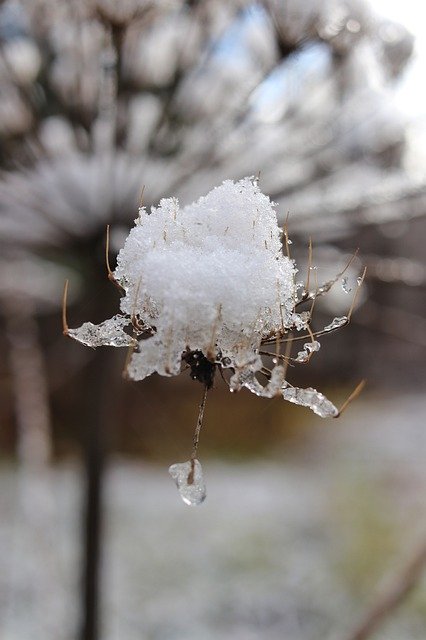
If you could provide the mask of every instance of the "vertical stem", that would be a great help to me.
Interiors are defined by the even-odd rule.
[[[191,460],[195,460],[197,453],[198,446],[200,433],[203,422],[204,413],[206,402],[208,390],[208,386],[206,384],[204,391],[203,397],[200,405],[198,418],[196,427],[194,432],[193,439],[193,447],[191,455]]]
[[[99,379],[86,407],[87,411],[87,423],[84,443],[85,499],[83,518],[82,545],[83,554],[82,581],[82,624],[80,636],[81,640],[98,640],[99,636],[100,585],[100,571],[102,536],[102,489],[105,466],[105,449],[102,430],[103,426],[102,422],[103,412],[102,402],[103,398],[103,381]],[[89,366],[89,379],[99,374],[98,367],[102,366],[100,354],[96,354]]]
[[[101,602],[101,580],[103,533],[103,490],[111,426],[114,421],[114,410],[118,393],[117,370],[114,365],[115,360],[111,351],[106,347],[97,349],[87,371],[86,386],[88,390],[85,397],[84,465],[85,469],[85,498],[82,534],[83,538],[82,607],[83,616],[80,636],[80,640],[98,640],[100,636]]]

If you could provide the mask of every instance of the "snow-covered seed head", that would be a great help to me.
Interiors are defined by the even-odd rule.
[[[102,345],[135,347],[127,366],[127,375],[134,380],[142,380],[153,373],[168,376],[179,374],[183,366],[190,368],[192,378],[211,388],[217,366],[231,371],[229,385],[232,392],[245,387],[257,395],[269,398],[279,394],[291,402],[307,406],[320,416],[337,416],[339,412],[329,401],[312,389],[304,391],[291,386],[285,379],[288,357],[280,354],[279,345],[290,333],[309,332],[311,340],[293,361],[305,363],[320,346],[309,327],[310,312],[295,310],[304,299],[312,299],[314,294],[307,292],[300,297],[295,280],[297,270],[293,261],[283,250],[282,231],[278,226],[274,204],[260,190],[256,179],[245,178],[237,182],[228,180],[191,205],[181,208],[175,198],[164,199],[148,213],[143,206],[117,258],[117,268],[109,276],[122,290],[121,313],[99,325],[86,323],[77,329],[66,329],[67,335],[93,348]],[[277,346],[272,371],[264,367],[262,345],[274,342]],[[331,331],[347,322],[347,317],[334,320],[324,331]],[[325,293],[333,283],[327,283],[323,287]]]

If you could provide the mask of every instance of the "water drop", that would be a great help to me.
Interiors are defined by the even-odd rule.
[[[172,464],[169,468],[169,473],[175,482],[181,497],[184,503],[191,506],[196,506],[201,504],[206,498],[206,489],[201,464],[196,458],[185,462]]]
[[[357,285],[360,286],[361,286],[361,285],[363,281],[363,277],[361,276],[360,275],[357,279]]]
[[[319,342],[315,340],[312,340],[314,341],[304,344],[304,349],[310,353],[319,351],[320,347],[321,346]]]
[[[300,352],[299,350],[297,357],[295,358],[295,362],[304,363],[308,362],[309,358],[309,355],[307,351],[305,350],[301,350]]]
[[[343,277],[341,281],[342,285],[342,288],[345,293],[349,294],[352,290],[348,283],[348,279],[347,277]]]

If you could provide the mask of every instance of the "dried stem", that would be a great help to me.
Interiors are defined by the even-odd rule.
[[[418,585],[426,566],[426,541],[420,547],[416,547],[413,553],[409,557],[407,562],[395,576],[392,581],[379,597],[353,632],[348,635],[347,640],[366,640],[372,636],[375,632],[386,620],[405,600],[410,593]]]
[[[313,252],[312,243],[312,239],[310,236],[309,240],[308,259],[307,277],[306,280],[305,289],[308,293],[309,292],[310,280],[310,275],[312,268],[312,260]]]
[[[145,185],[142,185],[142,186],[139,198],[139,209],[140,209],[144,206],[143,203],[144,199]]]
[[[112,270],[111,269],[109,259],[110,237],[110,227],[109,223],[106,227],[106,232],[105,255],[105,261],[107,270],[107,274],[108,278],[120,291],[124,291],[124,289],[119,283],[116,279]]]
[[[340,408],[337,415],[335,416],[336,418],[342,415],[342,414],[350,403],[359,396],[366,384],[366,380],[364,379],[359,383],[344,402]]]
[[[352,301],[351,306],[347,315],[348,321],[349,322],[351,318],[359,293],[361,287],[364,281],[366,275],[367,269],[365,266],[360,280],[358,284],[357,285],[354,296]]]
[[[105,261],[108,275],[108,279],[113,280],[114,278],[113,273],[110,267],[109,257],[110,235],[110,227],[109,223],[106,227],[106,233],[105,254]]]
[[[285,221],[283,231],[284,229],[285,246],[286,250],[286,254],[289,259],[291,258],[290,254],[289,243],[288,228],[288,224],[289,212],[287,212],[286,220]]]
[[[286,379],[287,371],[290,363],[290,359],[292,346],[293,335],[292,337],[291,335],[287,342],[284,355],[284,379]]]
[[[348,261],[344,267],[333,279],[322,284],[319,288],[317,286],[315,291],[311,292],[307,291],[305,293],[297,303],[296,307],[302,304],[308,300],[314,297],[321,296],[329,292],[334,285],[344,274],[348,269],[354,260],[358,256],[359,249],[357,248]]]
[[[196,458],[201,428],[203,423],[204,413],[207,398],[208,388],[206,384],[204,391],[202,400],[200,405],[196,428],[195,429],[193,437],[193,447],[191,455],[191,460],[194,460]]]
[[[65,282],[64,286],[62,304],[62,321],[63,333],[64,335],[68,335],[69,331],[69,327],[67,321],[67,298],[69,281],[68,278]]]

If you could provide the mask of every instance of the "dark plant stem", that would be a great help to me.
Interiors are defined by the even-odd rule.
[[[85,499],[83,518],[82,545],[83,549],[82,584],[82,622],[80,636],[80,640],[98,640],[99,636],[101,551],[103,535],[103,480],[105,471],[106,457],[105,428],[107,428],[104,402],[106,401],[105,377],[106,355],[104,350],[98,350],[88,368],[88,388],[90,392],[85,403],[87,422],[84,439]]]
[[[102,549],[103,545],[104,523],[103,489],[112,429],[114,423],[118,396],[120,392],[120,368],[114,356],[119,355],[105,346],[95,350],[86,371],[82,411],[84,415],[82,427],[82,444],[84,452],[84,496],[82,534],[81,612],[81,621],[79,640],[98,640],[101,636],[101,599]],[[110,315],[109,303],[112,287],[106,278],[99,278],[104,273],[99,270],[97,287],[98,297],[91,300],[88,306],[93,306],[96,299],[98,306],[95,311],[105,318]],[[99,306],[99,300],[105,301]]]

